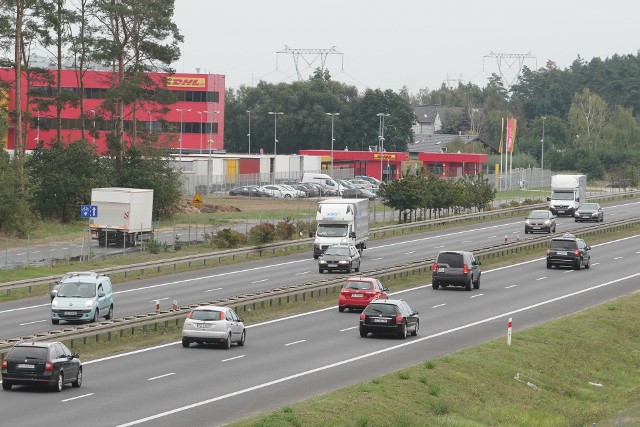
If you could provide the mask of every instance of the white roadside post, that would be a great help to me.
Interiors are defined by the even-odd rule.
[[[511,344],[512,328],[512,318],[509,318],[508,320],[507,339],[507,343],[510,347]]]

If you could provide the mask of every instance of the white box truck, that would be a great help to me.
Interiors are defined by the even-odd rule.
[[[90,228],[93,239],[98,240],[99,246],[106,246],[110,244],[114,244],[122,247],[136,244],[151,238],[153,231],[152,215],[153,201],[153,189],[113,188],[98,188],[92,189],[91,204],[97,207],[97,216],[90,222]]]
[[[558,175],[553,175],[551,181],[551,196],[546,199],[549,201],[549,209],[555,215],[564,215],[573,216],[575,212],[586,199],[586,188],[587,176],[582,174],[576,175],[570,175],[560,174]]]
[[[335,198],[322,201],[318,204],[316,219],[317,227],[313,249],[313,254],[315,259],[319,258],[330,245],[342,243],[350,243],[357,247],[360,253],[365,249],[369,234],[369,224],[368,199],[343,199]]]

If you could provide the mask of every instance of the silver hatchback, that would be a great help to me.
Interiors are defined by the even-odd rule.
[[[193,342],[200,344],[210,343],[223,344],[224,348],[229,349],[232,343],[237,343],[238,347],[245,345],[246,333],[245,326],[242,318],[237,315],[231,308],[219,306],[206,305],[195,308],[191,311],[185,320],[182,331],[182,346],[186,348]]]

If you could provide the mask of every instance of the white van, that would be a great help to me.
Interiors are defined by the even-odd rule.
[[[342,191],[345,188],[339,184],[333,178],[326,174],[314,173],[303,173],[302,183],[312,182],[310,183],[316,183],[329,190],[329,192],[335,195],[341,195]]]

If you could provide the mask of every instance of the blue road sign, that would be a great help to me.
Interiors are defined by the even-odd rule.
[[[98,209],[97,205],[81,205],[81,207],[80,214],[81,218],[94,218],[98,216]]]

